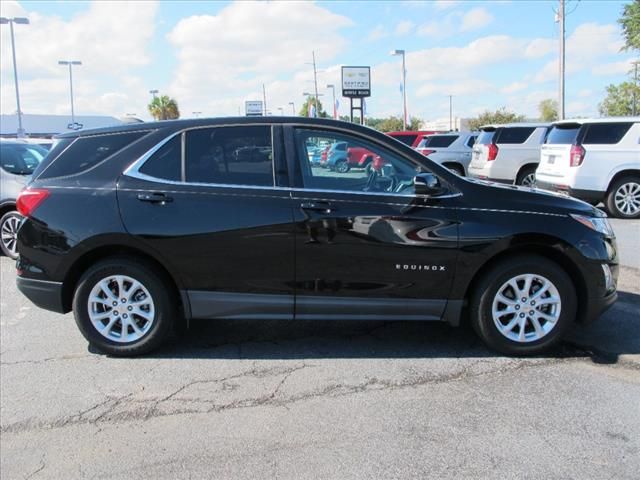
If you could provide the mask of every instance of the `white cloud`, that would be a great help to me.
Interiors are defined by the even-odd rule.
[[[558,41],[556,40],[545,38],[538,38],[531,41],[527,46],[524,53],[526,58],[538,58],[546,56],[558,50]]]
[[[399,36],[406,35],[410,33],[411,33],[415,26],[415,25],[412,21],[404,20],[406,21],[402,21],[397,24],[395,30],[395,34]]]
[[[529,86],[529,84],[524,82],[514,82],[502,88],[501,92],[505,94],[510,94],[524,90],[526,90]]]
[[[460,29],[460,31],[464,32],[469,31],[476,30],[486,26],[493,21],[493,16],[489,13],[483,8],[474,8],[466,13],[462,18]]]
[[[618,27],[613,24],[584,23],[578,26],[566,41],[566,54],[565,67],[567,75],[587,70],[594,70],[600,74],[605,74],[601,67],[603,59],[607,59],[614,55],[618,55],[623,44]],[[551,60],[535,75],[534,80],[540,83],[558,80],[558,60]],[[609,67],[620,69],[620,65],[616,61],[615,65]]]
[[[68,70],[56,63],[61,59],[82,60],[82,65],[74,68],[74,92],[77,114],[105,113],[119,115],[121,110],[114,110],[117,104],[108,98],[111,90],[124,91],[127,99],[120,102],[122,109],[143,111],[147,93],[141,81],[137,79],[138,91],[123,87],[126,79],[135,78],[136,70],[149,64],[151,60],[148,50],[148,44],[153,35],[157,5],[155,1],[104,2],[98,1],[88,4],[86,9],[68,20],[28,10],[32,4],[26,4],[27,10],[17,3],[2,1],[2,15],[28,17],[31,25],[16,25],[15,34],[22,109],[25,113],[67,113],[69,109],[68,84]],[[2,84],[0,106],[3,113],[12,113],[16,111],[9,29],[3,26],[0,33],[0,80]]]
[[[434,3],[434,7],[438,10],[443,10],[451,8],[455,6],[460,3],[459,0],[436,0]]]
[[[341,29],[352,25],[351,20],[311,2],[237,2],[226,6],[215,15],[193,16],[180,20],[167,37],[177,51],[178,65],[169,91],[185,106],[184,111],[198,110],[207,115],[237,114],[237,106],[251,98],[262,98],[262,84],[266,84],[269,109],[285,105],[293,98],[299,98],[304,90],[312,89],[312,69],[309,65],[314,50],[320,70],[325,70],[318,84],[339,83],[339,78],[330,78],[325,65],[344,49],[346,41],[340,34]],[[321,83],[323,77],[332,81]]]
[[[385,26],[378,24],[374,29],[370,31],[367,37],[368,42],[369,41],[376,41],[389,36],[389,34]]]
[[[629,73],[633,69],[632,59],[616,62],[603,63],[596,65],[591,68],[591,73],[594,75],[602,76],[623,75]]]

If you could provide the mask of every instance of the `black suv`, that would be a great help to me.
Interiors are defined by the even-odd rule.
[[[584,202],[522,187],[492,185],[459,177],[423,156],[398,141],[368,128],[329,120],[281,117],[265,119],[248,118],[204,119],[128,125],[62,135],[18,199],[18,208],[26,218],[18,233],[18,288],[38,306],[61,313],[73,310],[79,328],[91,344],[113,355],[137,355],[158,347],[175,325],[189,318],[261,319],[436,320],[456,325],[467,317],[481,338],[492,348],[510,354],[535,354],[555,343],[573,320],[590,321],[616,300],[617,258],[614,235],[603,213]],[[313,146],[329,139],[373,152],[381,159],[374,168],[338,173],[311,164]]]

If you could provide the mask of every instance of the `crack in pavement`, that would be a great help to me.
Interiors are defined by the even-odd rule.
[[[395,390],[418,387],[431,384],[440,384],[514,372],[521,370],[558,364],[575,362],[577,359],[550,359],[546,360],[514,363],[491,370],[479,372],[472,371],[475,366],[487,362],[480,360],[455,373],[437,376],[425,375],[394,381],[374,377],[357,384],[348,384],[336,383],[328,385],[323,388],[281,398],[278,394],[286,381],[294,372],[310,366],[304,365],[288,368],[256,369],[218,379],[198,380],[187,383],[168,395],[157,399],[130,399],[133,393],[100,403],[80,413],[57,420],[36,422],[32,420],[21,421],[1,427],[0,432],[4,434],[21,432],[37,429],[52,429],[81,424],[116,424],[131,421],[146,421],[153,418],[189,414],[216,413],[236,409],[267,406],[286,407],[290,404],[321,397],[337,398],[369,391]],[[225,404],[217,404],[214,400],[198,398],[175,398],[179,394],[195,384],[213,384],[244,377],[267,377],[285,375],[270,393],[256,397],[236,400]],[[86,413],[96,410],[109,402],[113,402],[106,411],[95,418],[86,417]],[[158,406],[167,401],[176,401],[181,405],[168,411],[159,411]],[[206,410],[183,407],[195,403],[209,405]],[[122,404],[135,408],[115,414],[115,409]]]
[[[36,365],[56,361],[63,361],[79,359],[86,358],[94,358],[96,355],[85,354],[80,355],[68,355],[60,357],[50,357],[42,359],[36,360],[23,360],[11,362],[4,362],[0,361],[0,366],[10,366],[28,364],[32,364]]]

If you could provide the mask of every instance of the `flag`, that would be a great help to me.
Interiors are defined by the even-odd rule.
[[[337,99],[335,100],[334,109],[334,116],[333,114],[334,119],[336,119],[338,118],[339,100]]]
[[[366,116],[367,114],[367,110],[365,98],[362,98],[362,106],[363,116]]]
[[[316,112],[315,105],[311,103],[309,103],[308,112],[308,116],[311,117],[316,117]]]

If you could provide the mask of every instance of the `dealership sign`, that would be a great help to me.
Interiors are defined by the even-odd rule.
[[[263,116],[263,101],[245,101],[245,110],[246,116]]]
[[[362,98],[371,96],[370,67],[356,66],[342,66],[342,97]]]

